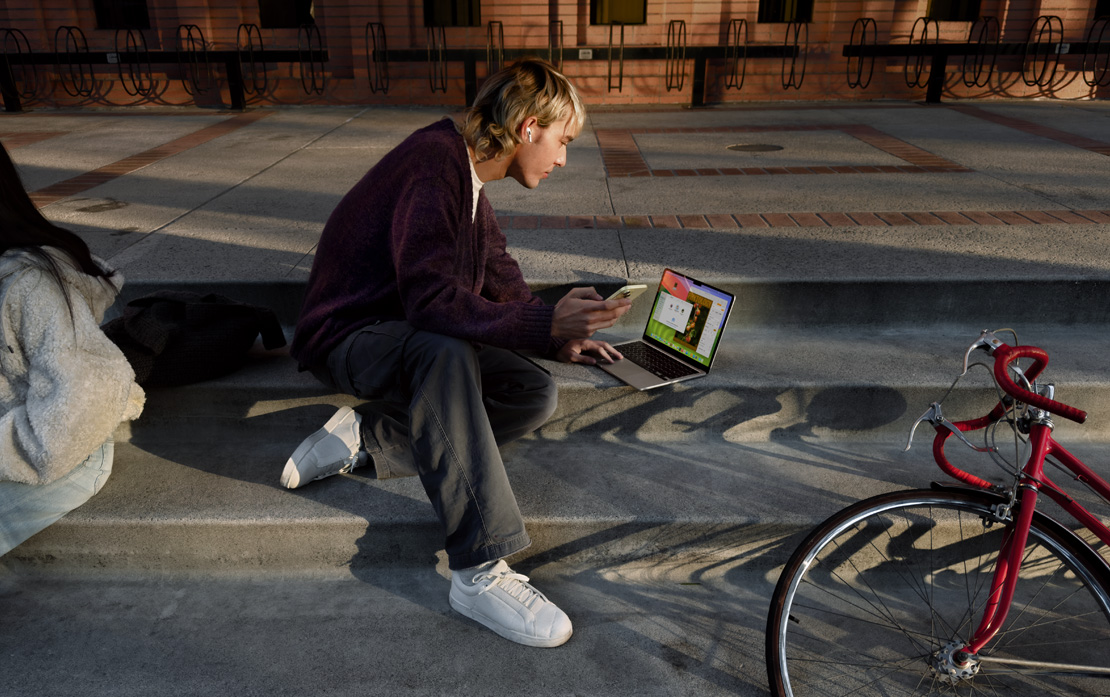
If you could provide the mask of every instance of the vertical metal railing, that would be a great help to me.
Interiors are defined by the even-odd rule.
[[[747,62],[747,51],[749,38],[748,29],[748,23],[746,19],[731,19],[726,33],[727,59],[728,71],[726,75],[726,89],[732,89],[741,90],[745,81]]]
[[[1055,79],[1060,59],[1059,46],[1063,37],[1063,23],[1060,17],[1052,15],[1045,15],[1037,18],[1031,26],[1023,54],[1022,69],[1022,80],[1027,86],[1050,87]]]
[[[257,24],[249,23],[242,23],[238,26],[236,41],[240,71],[243,78],[243,89],[245,93],[257,96],[264,94],[268,88],[268,72],[265,62],[256,57],[255,53],[261,54],[265,49],[260,29]]]
[[[141,30],[128,29],[115,31],[114,46],[120,81],[128,95],[133,97],[148,96],[152,93],[154,85],[153,74],[147,43],[144,35]],[[121,47],[121,32],[124,40]]]
[[[926,88],[932,71],[931,66],[929,72],[925,73],[925,66],[931,59],[923,53],[915,56],[907,55],[905,61],[904,76],[907,86],[911,88]],[[939,23],[935,20],[925,17],[919,17],[915,22],[911,30],[910,44],[919,44],[924,46],[930,43],[930,28],[932,31],[932,43],[937,44],[939,40]]]
[[[665,70],[666,74],[666,85],[667,91],[676,90],[680,91],[684,88],[687,39],[685,20],[675,19],[668,23]]]
[[[487,75],[491,75],[500,71],[504,63],[504,33],[503,22],[496,20],[490,20],[487,24],[486,59],[487,65]]]
[[[548,61],[561,70],[563,63],[564,39],[564,26],[562,20],[551,20],[549,24]]]
[[[87,40],[82,30],[76,26],[63,25],[56,29],[54,39],[55,65],[63,90],[72,97],[90,97],[95,87],[95,82],[92,65],[87,59],[89,52]]]
[[[389,77],[386,36],[383,23],[377,22],[368,22],[365,29],[367,70],[372,93],[388,94],[389,84]]]
[[[847,83],[850,89],[867,89],[873,76],[875,56],[864,56],[862,50],[859,56],[849,57],[847,64]],[[855,46],[861,49],[866,46],[872,46],[877,44],[877,26],[875,20],[870,17],[863,17],[856,20],[853,26],[850,39],[850,45]],[[870,31],[870,41],[867,39]]]
[[[446,58],[446,46],[445,31],[443,26],[429,26],[427,30],[427,50],[430,88],[433,93],[440,91],[446,93],[447,89],[446,80],[447,69]]]
[[[301,25],[298,30],[298,52],[300,67],[300,77],[303,90],[307,94],[321,95],[325,92],[326,80],[326,67],[323,60],[318,58],[324,51],[322,35],[317,25],[314,23]]]
[[[208,45],[199,26],[192,24],[182,24],[177,27],[175,44],[179,71],[184,89],[191,96],[206,93],[213,85],[213,80],[208,53]]]
[[[801,89],[805,76],[809,51],[808,22],[792,21],[787,24],[783,47],[793,47],[792,55],[784,58],[782,70],[782,83],[783,89],[793,88],[797,91]],[[799,69],[799,58],[802,62]]]
[[[608,70],[607,87],[609,92],[612,92],[614,88],[613,73],[614,39],[614,27],[619,26],[618,69],[616,87],[616,91],[621,92],[623,87],[625,32],[625,25],[622,23],[614,22],[609,25],[608,64]]]
[[[978,46],[978,52],[974,54],[965,54],[963,61],[963,81],[965,86],[983,88],[988,86],[997,64],[1001,34],[1001,29],[997,18],[990,16],[979,17],[969,30],[968,43]],[[990,61],[986,68],[988,56]]]
[[[1110,26],[1110,17],[1100,17],[1095,20],[1088,31],[1086,39],[1086,49],[1083,55],[1082,68],[1085,83],[1090,87],[1105,87],[1110,85],[1110,43],[1107,31]],[[1087,77],[1089,71],[1092,77]]]
[[[8,84],[12,85],[17,96],[23,99],[31,99],[35,97],[38,91],[39,77],[36,65],[32,62],[17,61],[14,65],[9,59],[9,55],[20,56],[31,56],[33,52],[26,35],[20,29],[0,28],[0,32],[3,36],[3,40],[0,44],[0,69],[4,70],[8,79]]]

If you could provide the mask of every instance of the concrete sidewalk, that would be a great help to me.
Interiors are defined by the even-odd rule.
[[[244,370],[220,380],[151,392],[144,418],[117,431],[117,465],[105,489],[86,505],[0,560],[0,654],[18,669],[0,674],[0,694],[319,694],[764,695],[763,623],[777,571],[809,528],[850,501],[939,479],[923,430],[910,454],[901,453],[910,423],[953,384],[965,349],[983,328],[1016,327],[1020,340],[1049,349],[1058,398],[1092,412],[1085,426],[1061,423],[1056,434],[1104,475],[1110,455],[1110,363],[1104,359],[1110,306],[1110,103],[1006,102],[799,104],[697,110],[593,111],[564,168],[531,192],[508,180],[486,187],[515,255],[534,290],[554,300],[571,284],[656,283],[667,265],[738,293],[722,356],[709,378],[641,394],[595,369],[546,362],[560,387],[560,410],[542,430],[505,450],[506,464],[535,545],[512,562],[572,615],[577,633],[564,648],[546,653],[523,649],[468,624],[447,606],[440,534],[417,480],[374,481],[358,471],[289,492],[276,482],[287,454],[349,397],[325,390],[280,351],[254,354]],[[210,290],[274,308],[291,331],[322,226],[339,199],[385,153],[415,129],[444,116],[432,109],[291,108],[238,114],[195,110],[42,112],[0,116],[0,133],[46,216],[77,231],[126,276],[125,300],[165,287]],[[998,399],[984,372],[977,369],[944,404],[949,418],[977,417]],[[641,301],[607,337],[638,336],[651,307]],[[981,476],[1000,478],[1002,470],[967,453]]]
[[[859,105],[824,104],[694,111],[592,112],[583,135],[569,148],[567,167],[530,192],[508,179],[486,188],[529,279],[541,284],[629,278],[654,282],[663,264],[673,265],[705,280],[937,276],[1106,277],[1106,223],[1110,222],[1110,107],[1103,103],[1008,102],[930,106],[902,103]],[[48,216],[84,233],[94,248],[135,282],[303,280],[309,269],[316,237],[337,201],[374,162],[416,128],[439,119],[444,112],[431,109],[299,108],[238,114],[197,111],[36,112],[4,116],[0,130],[32,191],[38,191]],[[735,152],[728,145],[782,146],[774,152]]]
[[[111,695],[115,697],[206,695],[378,697],[415,697],[525,695],[540,697],[602,696],[751,697],[767,694],[762,659],[763,615],[774,579],[746,570],[740,557],[708,567],[685,563],[582,565],[561,561],[523,570],[555,601],[573,607],[576,635],[560,649],[542,651],[510,643],[450,610],[446,582],[432,567],[365,569],[353,575],[246,573],[197,576],[85,574],[76,577],[7,575],[0,568],[0,606],[5,628],[0,640],[6,668],[0,675],[0,693],[10,697]]]

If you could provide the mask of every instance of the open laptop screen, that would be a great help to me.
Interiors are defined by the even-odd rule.
[[[711,364],[734,299],[732,295],[667,269],[664,272],[644,335],[645,340],[665,347],[707,368]]]

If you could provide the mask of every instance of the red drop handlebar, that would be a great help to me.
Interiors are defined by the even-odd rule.
[[[1079,423],[1084,423],[1087,417],[1086,412],[1035,393],[1020,386],[1009,376],[1009,365],[1020,358],[1031,358],[1035,361],[1025,373],[1026,378],[1031,382],[1041,373],[1048,363],[1048,354],[1040,348],[1029,346],[1020,346],[1012,347],[1004,344],[994,349],[994,375],[999,385],[1005,392],[1016,400]]]
[[[1012,362],[1024,358],[1030,358],[1034,363],[1023,373],[1026,380],[1031,383],[1047,367],[1048,355],[1044,350],[1031,346],[1009,346],[996,339],[992,333],[984,332],[983,336],[969,351],[977,347],[988,347],[994,357],[993,373],[1000,388],[1014,400],[1079,423],[1084,423],[1087,416],[1086,412],[1033,392],[1014,381],[1010,374]],[[988,427],[1005,416],[1008,406],[1001,401],[990,413],[977,419],[958,422],[947,422],[940,418],[939,403],[933,406],[937,418],[933,421],[936,431],[933,446],[934,459],[943,471],[958,480],[970,485],[989,489],[993,486],[990,482],[964,471],[950,463],[944,453],[944,446],[947,440],[955,431],[964,432],[973,431]]]

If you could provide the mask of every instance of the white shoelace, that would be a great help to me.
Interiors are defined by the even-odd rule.
[[[473,578],[473,582],[477,584],[486,580],[491,581],[479,590],[479,596],[495,586],[499,586],[510,596],[520,601],[523,606],[530,609],[537,601],[549,602],[545,596],[528,583],[529,577],[507,570],[493,573],[488,572],[480,573]]]

